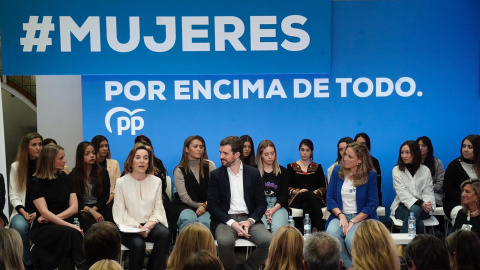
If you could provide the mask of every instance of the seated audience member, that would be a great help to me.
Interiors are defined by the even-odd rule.
[[[321,209],[326,206],[326,193],[328,184],[321,164],[313,162],[314,145],[312,141],[308,139],[303,139],[299,145],[300,160],[291,163],[287,165],[287,172],[289,175],[289,193],[290,197],[289,202],[289,207],[303,209],[304,214],[309,213],[312,223],[312,227],[316,227],[318,231],[325,231],[325,222]]]
[[[50,145],[58,145],[56,141],[52,138],[47,138],[43,140],[43,146]],[[66,163],[63,170],[63,173],[64,171],[67,175],[70,174],[70,171]]]
[[[101,260],[97,262],[88,269],[90,270],[123,270],[123,269],[120,264],[116,261],[108,259],[104,259],[106,260]]]
[[[213,254],[216,254],[210,251],[206,250],[202,250],[197,252],[190,255],[185,262],[184,266],[181,270],[222,270],[224,269],[222,264],[218,257]]]
[[[0,228],[0,269],[11,270],[25,270],[22,259],[23,253],[23,248],[22,239],[20,235],[16,230],[9,228]]]
[[[448,236],[446,240],[446,244],[450,261],[450,266],[452,270],[476,270],[480,269],[480,241],[476,234],[470,231],[465,230],[461,230],[453,233]]]
[[[269,255],[267,261],[267,265],[265,270],[275,270],[279,269],[288,270],[293,270],[302,269],[303,255],[302,253],[304,244],[304,240],[303,236],[298,229],[292,226],[284,226],[279,228],[273,237],[269,250]]]
[[[181,211],[177,224],[181,233],[185,226],[193,222],[199,222],[203,224],[208,228],[210,227],[210,214],[207,210],[207,196],[208,184],[210,177],[210,173],[216,168],[213,162],[203,158],[205,151],[205,141],[200,135],[190,136],[185,140],[181,160],[174,170],[174,184],[177,190],[176,197],[176,204],[181,206],[183,210]]]
[[[352,244],[353,237],[358,226],[363,221],[369,219],[378,219],[376,212],[378,204],[378,195],[376,187],[376,175],[369,154],[367,147],[355,142],[348,145],[345,151],[343,162],[335,167],[332,173],[332,177],[327,192],[327,208],[331,214],[327,221],[327,228],[326,232],[338,239],[341,244],[342,253],[342,259],[347,269],[352,269],[353,265],[351,260]]]
[[[90,266],[96,262],[100,260],[108,259],[115,260],[119,255],[121,251],[121,239],[120,234],[116,225],[111,222],[104,221],[97,223],[93,224],[90,228],[85,234],[84,241],[84,252],[86,259],[87,264]]]
[[[179,236],[176,242],[173,250],[169,258],[167,266],[167,270],[179,270],[183,269],[185,263],[187,258],[192,254],[201,250],[207,250],[212,253],[216,255],[216,247],[214,238],[209,229],[204,225],[198,222],[194,222],[187,225],[182,231]]]
[[[336,160],[327,170],[328,181],[330,181],[331,175],[333,170],[335,166],[340,164],[342,162],[345,149],[348,144],[354,142],[354,141],[352,138],[348,137],[343,137],[345,138],[341,138],[337,144],[337,158]]]
[[[286,169],[278,164],[276,148],[274,144],[269,140],[265,140],[260,142],[257,148],[257,163],[260,174],[265,185],[265,194],[267,201],[267,209],[262,219],[265,226],[270,225],[271,233],[274,234],[281,227],[287,225],[288,217],[288,213],[286,209],[288,208],[288,196],[289,181]]]
[[[241,154],[240,158],[243,163],[243,164],[248,165],[253,167],[257,167],[254,148],[253,139],[248,135],[243,135],[239,138],[242,140],[243,150]]]
[[[400,263],[395,245],[390,233],[382,223],[376,220],[370,219],[361,222],[356,231],[353,239],[352,248],[353,246],[352,255],[353,264],[356,270],[382,270],[386,269],[395,270],[400,270]]]
[[[113,217],[116,224],[144,230],[138,233],[127,233],[121,232],[122,244],[129,248],[129,270],[139,270],[143,269],[145,255],[145,242],[152,242],[154,245],[153,250],[148,260],[147,270],[158,270],[165,269],[166,255],[170,240],[170,233],[168,229],[167,219],[162,201],[162,186],[160,178],[154,176],[153,153],[143,145],[136,144],[130,152],[124,164],[124,169],[127,174],[116,181],[116,190],[113,208]]]
[[[377,185],[379,202],[379,206],[383,205],[382,204],[382,197],[381,186],[382,182],[381,173],[381,168],[379,162],[376,158],[371,155],[370,155],[372,162],[372,163],[377,174]],[[356,142],[366,146],[368,149],[370,154],[371,148],[371,142],[369,136],[365,133],[359,133],[355,135],[354,140]]]
[[[433,145],[429,137],[425,136],[417,138],[416,142],[418,143],[421,154],[421,159],[422,157],[421,163],[429,168],[431,173],[432,179],[435,198],[435,202],[437,206],[443,206],[443,199],[444,195],[443,193],[444,169],[442,161],[434,156],[434,150]]]
[[[264,192],[264,184],[257,169],[247,165],[244,166],[240,158],[242,147],[241,139],[236,136],[230,136],[220,141],[220,157],[222,166],[216,170],[212,171],[208,189],[208,210],[211,215],[211,230],[217,240],[219,257],[222,263],[227,270],[235,269],[235,242],[239,237],[244,237],[256,244],[256,247],[242,266],[247,270],[254,269],[258,269],[264,263],[268,256],[268,251],[272,236],[261,221],[263,215],[267,209],[267,203]]]
[[[110,190],[110,181],[107,170],[101,167],[96,161],[96,156],[93,145],[89,142],[84,141],[77,146],[76,155],[76,159],[75,166],[69,176],[69,180],[74,183],[77,196],[79,213],[78,216],[81,228],[86,232],[91,226],[97,222],[106,221],[113,221],[111,210],[106,204],[109,198]]]
[[[430,170],[425,166],[421,164],[421,157],[418,145],[415,141],[406,141],[400,147],[397,164],[392,171],[393,181],[393,186],[396,193],[396,196],[391,206],[391,216],[404,222],[399,233],[408,233],[408,218],[413,211],[416,221],[416,234],[424,234],[424,226],[423,219],[430,218],[430,212],[434,210],[435,204],[435,199],[433,189],[433,184]]]
[[[3,210],[5,206],[5,201],[6,203],[5,197],[6,193],[5,182],[4,178],[2,174],[0,174],[0,228],[4,228],[7,224],[8,226],[8,219],[4,213]]]
[[[115,190],[115,186],[116,180],[121,177],[120,168],[118,161],[111,158],[111,151],[110,146],[108,140],[105,136],[101,135],[97,135],[91,139],[91,144],[93,145],[96,156],[96,160],[101,167],[106,169],[108,172],[110,183],[110,191],[109,198],[106,204],[110,204],[114,198]]]
[[[78,213],[78,202],[73,183],[68,178],[66,174],[62,171],[66,162],[64,149],[60,146],[54,145],[46,145],[42,150],[38,159],[37,169],[34,175],[29,193],[38,212],[36,221],[34,221],[30,233],[30,239],[33,244],[32,252],[34,259],[34,264],[36,269],[53,269],[63,264],[67,257],[72,260],[77,269],[88,269],[85,260],[82,246],[83,244],[83,232],[80,228],[73,224],[73,216]]]
[[[429,270],[433,269],[438,270],[449,270],[449,262],[447,249],[444,243],[436,237],[431,235],[417,235],[404,249],[403,254],[409,270]]]
[[[30,249],[30,245],[29,232],[32,224],[36,218],[36,209],[28,192],[31,187],[31,182],[37,166],[37,160],[43,147],[43,137],[39,134],[35,132],[24,135],[19,144],[16,159],[11,165],[9,184],[9,201],[13,208],[10,218],[10,227],[18,231],[22,238],[24,250],[23,253],[23,261],[26,269],[33,269],[33,264],[32,255]]]
[[[343,261],[341,258],[341,249],[339,241],[334,237],[324,232],[317,232],[308,237],[305,241],[305,245],[303,251],[304,260],[303,263],[303,269],[308,270],[339,270],[343,268]]]
[[[480,181],[476,179],[464,181],[461,185],[462,195],[462,200],[461,202],[463,209],[458,212],[454,226],[455,230],[465,229],[470,230],[474,232],[480,237],[480,187]]]
[[[477,135],[468,135],[463,139],[460,150],[461,156],[450,162],[445,171],[443,187],[443,191],[445,196],[443,202],[443,208],[446,216],[451,218],[454,224],[458,212],[461,211],[461,189],[459,188],[463,181],[470,179],[480,179],[480,137]]]

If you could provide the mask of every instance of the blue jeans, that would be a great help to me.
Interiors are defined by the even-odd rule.
[[[414,205],[408,210],[406,206],[402,203],[401,202],[395,211],[395,218],[398,219],[403,220],[403,224],[400,230],[400,233],[408,233],[408,221],[409,213],[413,211],[416,221],[416,234],[423,234],[425,230],[424,227],[423,219],[426,219],[430,217],[429,213],[426,213],[420,206]]]
[[[206,226],[209,230],[210,228],[210,215],[208,211],[206,211],[203,215],[199,216],[196,215],[195,211],[194,211],[190,209],[185,209],[180,213],[179,218],[177,224],[179,228],[179,234],[189,223],[199,222]]]
[[[277,230],[281,227],[287,225],[288,221],[288,213],[286,209],[282,207],[279,209],[273,214],[271,224],[271,234],[274,235]],[[267,209],[272,208],[274,207],[277,201],[277,197],[267,197],[266,199],[268,204]],[[262,221],[268,229],[268,224],[266,220],[266,216],[264,215],[263,214]]]
[[[352,242],[354,234],[357,228],[360,223],[354,224],[348,232],[346,236],[344,236],[343,231],[341,227],[339,227],[340,221],[337,217],[336,219],[331,220],[326,231],[329,234],[335,237],[339,240],[341,247],[341,257],[344,263],[345,268],[349,268],[353,266],[351,257],[352,249]],[[345,214],[348,222],[358,214]]]
[[[25,219],[23,215],[19,214],[18,214],[11,218],[10,227],[18,231],[22,239],[23,245],[23,263],[26,265],[31,265],[33,264],[32,257],[30,250],[30,244],[29,235],[30,225]]]

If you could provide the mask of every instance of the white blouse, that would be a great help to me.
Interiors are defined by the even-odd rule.
[[[116,180],[115,197],[113,208],[113,217],[116,224],[120,225],[124,225],[137,228],[141,223],[145,223],[149,221],[154,221],[168,227],[166,215],[163,205],[162,196],[162,188],[161,179],[152,175],[148,175],[145,180],[139,181],[135,180],[128,174]]]

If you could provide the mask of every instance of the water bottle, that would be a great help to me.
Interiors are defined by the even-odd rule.
[[[305,214],[305,217],[303,222],[304,226],[304,237],[306,238],[310,236],[311,234],[311,218],[310,220],[309,214]]]
[[[413,212],[410,212],[410,215],[408,219],[408,236],[411,237],[415,237],[416,235],[416,220]]]
[[[79,227],[80,229],[80,221],[79,223],[78,218],[74,218],[73,224]]]
[[[294,222],[293,216],[289,216],[288,221],[288,225],[291,226],[295,227],[295,220]]]

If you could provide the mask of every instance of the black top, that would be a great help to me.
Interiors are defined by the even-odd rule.
[[[189,173],[187,174],[184,167],[179,167],[179,168],[184,176],[185,186],[188,195],[193,201],[202,203],[207,201],[208,184],[210,176],[209,167],[209,162],[205,162],[203,165],[204,178],[199,175],[201,181],[197,181],[193,173]]]
[[[326,194],[327,182],[323,169],[321,165],[314,162],[311,162],[308,167],[307,172],[303,172],[299,164],[294,162],[287,165],[287,169],[289,176],[289,187],[295,189],[307,189],[311,191],[318,189],[322,190],[322,194]]]
[[[282,207],[287,208],[288,206],[288,194],[289,180],[287,171],[285,167],[280,166],[280,171],[277,176],[272,172],[268,173],[264,172],[262,179],[265,184],[265,197],[277,197],[277,201]]]
[[[106,202],[108,201],[110,193],[110,180],[108,172],[105,168],[101,167],[102,183],[103,186],[102,191],[102,195],[99,197],[97,197],[97,203],[93,205],[98,208],[98,211],[100,211],[106,206]],[[77,192],[78,208],[80,212],[85,206],[83,197]],[[74,184],[76,171],[75,167],[70,174],[67,177],[69,181],[70,182]],[[93,193],[92,196],[94,196]]]
[[[73,183],[67,176],[64,172],[60,172],[58,178],[50,180],[48,179],[44,179],[34,178],[31,183],[30,194],[32,201],[43,197],[45,200],[49,211],[56,215],[64,211],[69,208],[70,193],[75,193],[75,191]],[[72,217],[65,219],[68,223],[73,221],[73,215]],[[37,210],[37,218],[40,217],[40,213]],[[35,225],[38,222],[34,222]]]
[[[461,229],[464,224],[468,224],[472,225],[471,231],[475,232],[480,238],[480,216],[472,217],[470,217],[470,221],[467,221],[467,214],[461,208],[458,213],[456,218],[455,221],[454,229],[455,231]]]
[[[8,224],[8,220],[3,211],[5,205],[6,199],[5,200],[6,191],[4,178],[2,174],[0,172],[0,219],[2,219],[5,223],[6,226]]]
[[[375,157],[371,156],[370,156],[375,170],[377,173],[377,185],[379,202],[379,206],[383,205],[382,204],[382,196],[381,187],[382,181],[381,174],[381,170],[379,162]]]
[[[445,196],[443,201],[443,205],[446,215],[450,217],[452,209],[456,206],[461,205],[461,192],[460,186],[462,182],[470,178],[467,173],[463,168],[459,160],[455,159],[454,161],[450,162],[445,171],[443,189]]]

